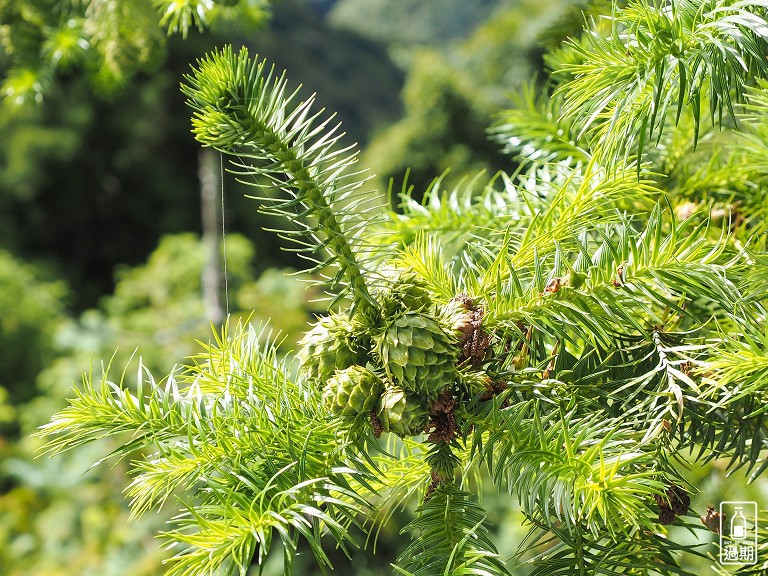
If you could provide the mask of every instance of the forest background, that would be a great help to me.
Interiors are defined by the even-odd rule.
[[[25,41],[35,43],[35,14],[42,14],[48,2],[0,0],[0,73],[5,98],[0,106],[0,574],[11,576],[161,575],[164,553],[153,535],[166,519],[161,514],[132,522],[122,491],[127,470],[122,462],[88,468],[103,448],[81,448],[54,459],[34,458],[40,442],[28,436],[62,406],[84,369],[114,357],[115,366],[137,352],[150,369],[164,372],[191,352],[195,338],[206,339],[222,312],[271,321],[293,343],[319,309],[297,277],[287,275],[300,265],[292,253],[279,250],[279,238],[261,230],[271,224],[228,173],[218,181],[219,159],[201,154],[190,133],[189,116],[178,84],[193,62],[215,46],[243,43],[274,63],[329,111],[337,112],[349,143],[358,142],[363,151],[360,164],[372,169],[371,189],[394,190],[392,209],[406,177],[418,199],[441,174],[447,188],[483,171],[514,170],[514,162],[489,139],[487,129],[542,70],[542,53],[582,24],[580,12],[567,0],[286,0],[258,8],[263,21],[252,26],[227,22],[204,32],[163,39],[142,65],[123,77],[88,74],[75,63],[58,71],[50,85],[19,92],[18,53]],[[333,560],[341,572],[368,576],[391,573],[387,562],[401,551],[395,537],[408,518],[396,515],[379,542],[376,558],[363,554]],[[513,506],[489,493],[501,556],[512,555],[525,532]],[[700,470],[708,497],[765,500],[767,489],[760,482],[746,489],[743,479],[727,480],[717,469]],[[221,269],[221,215],[206,224],[223,188],[226,237],[226,295],[221,279],[206,293],[206,271]],[[281,574],[278,554],[265,573]]]

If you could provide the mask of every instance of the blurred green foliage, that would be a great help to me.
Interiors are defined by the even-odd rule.
[[[303,80],[307,90],[321,93],[323,105],[338,112],[349,142],[365,142],[372,130],[396,118],[401,111],[396,97],[403,78],[382,48],[352,33],[328,28],[320,16],[299,2],[286,0],[275,7],[274,26],[253,33],[219,20],[213,34],[190,33],[186,41],[177,36],[163,41],[163,49],[151,71],[137,71],[130,80],[130,89],[116,91],[107,98],[93,90],[91,81],[77,69],[57,75],[39,106],[5,107],[0,112],[0,245],[21,256],[46,260],[72,287],[71,305],[77,312],[94,305],[100,296],[113,289],[113,270],[116,264],[139,265],[156,246],[161,235],[200,229],[200,209],[198,200],[197,147],[189,132],[189,115],[177,85],[192,63],[215,45],[235,39],[253,45],[266,56],[277,56],[277,66],[290,68],[292,76]],[[275,223],[259,213],[232,177],[225,178],[227,230],[245,232],[263,247],[258,264],[259,272],[273,266],[298,266],[298,258],[278,250],[279,240],[260,229]],[[9,45],[0,49],[0,78],[7,72]],[[240,7],[262,3],[241,1]]]
[[[57,333],[58,357],[39,375],[39,383],[54,401],[58,401],[92,358],[112,358],[116,365],[125,364],[131,355],[138,353],[145,365],[151,369],[166,369],[169,362],[180,362],[195,350],[195,339],[208,337],[211,325],[202,298],[202,276],[205,263],[205,251],[200,238],[191,233],[165,236],[144,265],[133,268],[124,267],[116,272],[117,283],[113,294],[103,298],[99,307],[84,312],[77,321],[68,321]],[[295,341],[310,320],[308,295],[298,281],[284,276],[292,270],[269,270],[257,279],[254,273],[256,250],[253,244],[240,234],[228,234],[226,240],[227,281],[230,313],[234,317],[248,317],[255,309],[254,317],[273,317],[273,327]],[[226,294],[221,293],[222,306],[226,307]]]
[[[139,79],[129,92],[120,92],[109,104],[94,96],[86,80],[76,76],[52,89],[41,106],[0,115],[0,244],[19,254],[45,259],[72,286],[75,310],[93,305],[101,294],[111,291],[113,267],[118,263],[139,264],[154,247],[162,234],[194,229],[199,221],[199,207],[194,199],[197,192],[196,153],[181,111],[184,99],[177,94],[176,83],[194,50],[189,44],[190,52],[174,51],[166,66],[151,76]]]
[[[13,406],[33,399],[36,392],[34,383],[38,373],[44,369],[54,357],[53,335],[65,317],[65,300],[67,296],[67,288],[63,282],[48,278],[36,267],[13,258],[8,252],[0,250],[0,367],[0,407],[6,401]],[[0,431],[4,422],[8,421],[9,412],[0,408]]]
[[[19,106],[41,102],[58,73],[64,73],[81,66],[87,73],[94,85],[104,91],[113,91],[124,84],[139,69],[156,64],[162,53],[164,34],[158,25],[155,10],[151,3],[139,0],[80,2],[62,2],[55,5],[43,0],[4,0],[0,5],[0,37],[5,53],[4,66],[8,71],[2,84],[2,92],[6,106]]]
[[[464,175],[486,170],[494,172],[500,168],[503,161],[495,146],[487,140],[485,130],[491,120],[490,112],[477,104],[470,79],[450,68],[443,56],[436,52],[426,50],[414,56],[403,96],[407,113],[402,119],[378,134],[365,150],[361,161],[377,175],[376,187],[385,190],[391,177],[400,182],[408,170],[408,184],[423,192],[433,179],[450,169],[445,181],[448,187]]]
[[[33,460],[34,445],[29,441],[24,441],[11,450],[3,449],[0,453],[4,458],[0,472],[4,483],[13,483],[0,494],[0,571],[5,576],[150,576],[157,573],[162,557],[157,542],[151,535],[152,526],[157,529],[165,518],[160,514],[139,523],[129,521],[127,505],[122,494],[126,472],[124,465],[110,467],[103,466],[84,475],[95,453],[88,449],[79,450],[61,459]]]
[[[59,298],[63,291],[62,283],[36,281],[33,268],[0,256],[0,285],[15,286],[15,291],[0,291],[0,337],[4,352],[0,357],[5,364],[14,360],[7,350],[26,361],[30,390],[37,375],[38,396],[25,404],[4,404],[0,395],[0,417],[12,418],[26,437],[54,410],[60,409],[85,366],[97,374],[106,367],[94,363],[94,358],[111,358],[115,365],[125,365],[133,354],[152,370],[166,370],[169,363],[180,362],[195,349],[194,339],[210,337],[210,325],[201,296],[205,251],[200,239],[192,233],[165,236],[144,265],[119,269],[114,293],[103,298],[99,307],[84,312],[77,320],[65,321]],[[152,535],[166,519],[163,514],[131,522],[123,493],[126,471],[124,463],[100,466],[85,474],[100,447],[85,447],[58,459],[33,459],[39,442],[25,437],[13,443],[0,437],[0,558],[0,574],[11,576],[108,576],[146,576],[157,574],[163,554]],[[256,247],[242,235],[230,234],[226,240],[229,305],[233,317],[272,318],[271,326],[285,335],[287,342],[297,342],[311,317],[308,299],[315,296],[285,270],[270,270],[257,277],[254,273]],[[29,358],[30,354],[46,352],[43,358]],[[12,374],[12,367],[3,365],[3,374]]]
[[[144,0],[77,0],[51,3],[45,0],[1,0],[0,5],[0,69],[6,70],[0,89],[6,109],[42,102],[52,87],[63,77],[74,72],[84,75],[99,92],[109,95],[117,92],[142,70],[153,70],[163,60],[167,34],[180,33],[186,38],[189,28],[202,30],[205,26],[221,21],[253,27],[264,22],[269,14],[267,0],[190,0],[183,2],[160,0],[152,2]]]
[[[247,45],[274,64],[277,70],[286,70],[289,76],[301,83],[304,96],[314,93],[320,106],[336,113],[336,120],[341,122],[347,143],[357,143],[363,147],[373,133],[397,119],[403,113],[397,94],[403,83],[403,73],[387,55],[386,47],[367,39],[360,31],[333,27],[302,0],[283,0],[273,7],[273,17],[268,28],[248,39]]]

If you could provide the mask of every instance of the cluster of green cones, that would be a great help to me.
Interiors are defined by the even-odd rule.
[[[462,347],[473,331],[482,329],[470,324],[469,298],[461,295],[444,304],[434,303],[424,283],[412,272],[400,270],[393,273],[395,279],[375,295],[379,306],[355,311],[351,314],[337,313],[321,318],[303,340],[299,355],[303,379],[311,385],[322,389],[326,406],[336,415],[351,422],[369,422],[377,436],[385,430],[404,437],[430,432],[447,441],[454,431],[438,430],[438,414],[448,406],[452,411],[457,404],[452,398],[472,394],[470,387],[478,382],[476,370],[473,378],[465,378],[466,372],[474,366],[462,353]]]

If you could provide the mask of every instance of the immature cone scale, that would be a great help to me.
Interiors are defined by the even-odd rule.
[[[358,349],[353,326],[346,314],[335,314],[320,319],[301,341],[302,347],[298,354],[301,370],[306,378],[312,381],[316,381],[320,386],[332,376],[336,370],[342,370],[356,364],[364,364],[366,360],[365,354]]]
[[[393,280],[386,291],[380,294],[380,301],[384,315],[388,317],[407,311],[416,311],[427,309],[433,304],[425,283],[413,271],[395,270],[387,274],[393,276]]]
[[[352,366],[346,369],[337,371],[328,381],[324,389],[323,398],[325,404],[337,415],[352,418],[362,413],[368,413],[376,407],[383,390],[383,382],[372,372],[366,368],[359,366]]]
[[[424,431],[428,422],[429,414],[428,409],[423,400],[417,396],[409,394],[403,389],[396,387],[390,387],[385,390],[380,399],[381,405],[379,416],[384,430],[390,431],[402,437],[418,435]]]
[[[455,364],[458,356],[457,338],[450,326],[446,326],[428,313],[412,312],[397,316],[379,337],[376,347],[376,351],[389,377],[408,392],[417,393],[433,398],[453,383],[457,375]]]

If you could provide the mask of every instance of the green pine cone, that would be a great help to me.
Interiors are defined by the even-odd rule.
[[[376,351],[388,376],[407,391],[422,394],[427,397],[434,398],[453,383],[457,376],[456,365],[458,350],[458,339],[453,329],[428,314],[420,313],[408,313],[395,318],[378,338]]]
[[[433,304],[425,282],[416,274],[410,270],[392,269],[383,272],[388,281],[385,289],[380,290],[377,295],[385,317],[390,317],[408,311],[417,311],[427,309]]]
[[[381,406],[379,415],[384,431],[390,431],[402,437],[418,435],[423,432],[428,423],[429,413],[425,402],[416,395],[407,394],[402,388],[390,387],[385,390],[381,397]]]
[[[403,306],[406,310],[415,311],[431,306],[432,300],[425,283],[419,276],[414,273],[409,271],[400,274],[396,282],[392,287],[392,293],[395,297]]]
[[[361,346],[356,338],[355,331],[349,317],[344,314],[335,314],[320,319],[301,341],[302,347],[298,354],[301,372],[306,379],[317,382],[320,387],[333,375],[336,370],[342,370],[356,364],[365,364],[367,360],[365,351],[365,347]]]
[[[326,406],[336,415],[352,418],[361,413],[368,413],[375,408],[384,388],[383,383],[375,374],[366,368],[356,365],[336,372],[328,381],[323,393],[323,399]]]

